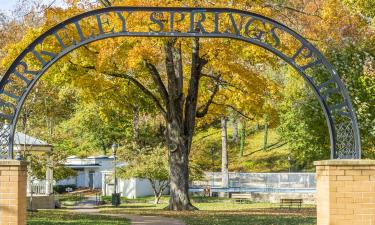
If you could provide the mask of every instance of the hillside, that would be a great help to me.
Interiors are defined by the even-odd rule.
[[[244,151],[242,158],[240,155],[240,144],[232,142],[232,130],[228,127],[229,159],[229,171],[246,172],[273,172],[288,171],[288,156],[289,152],[286,143],[283,142],[275,129],[268,129],[268,142],[266,151],[263,149],[264,141],[264,131],[247,130],[247,136],[245,140]],[[212,167],[216,171],[220,171],[221,165],[221,129],[218,127],[214,127],[197,133],[194,138],[193,142],[191,158],[192,158],[192,167],[197,165],[207,171],[212,171]],[[214,157],[211,156],[211,148],[214,148]]]

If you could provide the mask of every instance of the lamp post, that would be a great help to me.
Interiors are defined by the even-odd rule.
[[[289,174],[291,171],[291,158],[292,157],[288,156],[288,160]]]
[[[113,143],[112,146],[112,151],[114,159],[114,193],[112,195],[112,205],[116,207],[120,204],[120,198],[117,192],[117,167],[116,169],[117,164],[117,160],[116,155],[117,149],[118,147],[116,143]]]

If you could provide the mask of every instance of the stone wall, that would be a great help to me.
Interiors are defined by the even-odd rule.
[[[54,209],[55,207],[55,205],[54,196],[52,195],[48,196],[33,196],[32,199],[32,208],[33,210],[42,209]],[[27,197],[27,208],[30,209],[30,197]]]
[[[251,201],[258,202],[263,202],[280,203],[281,198],[282,199],[301,199],[303,200],[303,204],[315,204],[315,193],[251,193]]]

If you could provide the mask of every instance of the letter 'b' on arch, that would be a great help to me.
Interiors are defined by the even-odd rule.
[[[149,37],[190,37],[213,38],[228,38],[240,40],[266,49],[279,57],[297,70],[312,89],[322,108],[328,126],[331,144],[331,159],[357,159],[361,157],[360,136],[355,113],[348,93],[343,83],[337,73],[324,57],[314,46],[301,36],[287,27],[271,19],[257,14],[239,10],[219,8],[176,8],[154,7],[109,7],[83,13],[73,17],[55,26],[40,36],[25,49],[15,60],[0,81],[0,120],[2,128],[0,132],[0,159],[13,159],[13,146],[15,129],[20,112],[26,98],[40,77],[45,73],[47,69],[62,57],[80,46],[103,39],[124,36]],[[321,74],[317,78],[316,74]]]

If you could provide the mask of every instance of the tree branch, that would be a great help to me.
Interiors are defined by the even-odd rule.
[[[211,79],[223,86],[233,87],[235,89],[240,91],[244,93],[246,93],[248,92],[235,85],[221,78],[221,76],[216,76],[208,74],[201,73],[202,78],[203,77],[206,77]]]
[[[199,82],[201,75],[202,68],[209,62],[205,59],[200,57],[200,49],[199,38],[194,38],[193,40],[192,53],[191,72],[189,84],[188,93],[185,104],[184,127],[184,131],[185,135],[189,137],[193,135],[195,124],[195,119],[197,107],[198,95]],[[188,142],[190,143],[186,143],[187,145],[186,149],[190,149],[191,141]]]
[[[175,63],[176,79],[177,87],[180,93],[179,94],[179,95],[183,95],[183,67],[182,56],[181,43],[178,43],[178,47],[172,49],[174,59],[173,59]]]
[[[265,4],[262,6],[269,8],[275,9],[276,10],[280,9],[284,9],[288,11],[297,13],[302,14],[307,16],[311,16],[316,17],[320,19],[324,19],[319,15],[317,13],[316,11],[314,14],[313,14],[302,11],[298,9],[281,4]]]
[[[133,77],[124,73],[120,73],[112,72],[108,73],[101,72],[104,74],[115,77],[127,79],[128,80],[135,85],[145,94],[153,100],[163,115],[164,116],[166,116],[166,111],[162,105],[157,97],[149,90],[137,80]],[[95,66],[84,66],[73,63],[70,59],[69,61],[70,63],[76,66],[78,66],[85,69],[95,69]],[[158,75],[156,68],[154,68],[157,74]],[[152,67],[154,67],[153,64]]]
[[[127,79],[128,80],[138,87],[140,90],[154,101],[156,105],[164,116],[166,116],[166,111],[162,105],[161,104],[158,98],[149,90],[137,80],[133,77],[129,75],[122,73],[111,72],[109,73],[103,73],[110,76]]]
[[[164,84],[158,71],[154,65],[146,61],[144,61],[145,65],[152,77],[158,89],[163,101],[167,107],[169,100],[169,95]]]
[[[220,85],[218,82],[215,86],[215,87],[210,97],[205,105],[200,107],[199,108],[196,114],[197,119],[198,118],[201,118],[205,116],[208,112],[208,110],[211,104],[212,104],[215,97],[219,90]]]
[[[176,74],[174,59],[173,54],[174,45],[176,41],[176,39],[175,38],[170,41],[167,41],[164,45],[165,52],[166,56],[165,59],[166,69],[168,80],[168,90],[171,98],[172,97],[178,97],[178,92]]]
[[[106,7],[110,7],[111,6],[111,2],[108,0],[98,0]]]
[[[247,115],[242,112],[235,107],[231,105],[222,103],[218,103],[213,101],[212,104],[214,104],[219,106],[223,106],[229,108],[230,108],[238,113],[245,118],[250,120],[254,120],[254,118]]]

